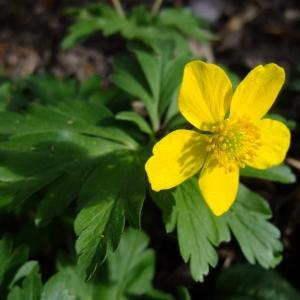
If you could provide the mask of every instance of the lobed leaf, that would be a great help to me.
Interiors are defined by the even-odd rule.
[[[107,299],[112,300],[131,299],[132,296],[141,296],[152,290],[152,280],[154,276],[154,269],[155,255],[153,249],[146,249],[149,244],[149,239],[143,232],[131,229],[128,229],[123,235],[118,248],[114,253],[109,253],[107,262],[108,266],[110,282],[110,295]]]
[[[123,233],[118,249],[114,252],[109,251],[106,263],[101,269],[101,277],[89,282],[84,282],[84,277],[78,268],[69,266],[63,267],[54,275],[48,280],[44,287],[42,295],[42,300],[68,300],[72,299],[85,300],[120,300],[143,299],[172,300],[173,297],[160,291],[153,289],[152,282],[154,275],[155,255],[153,250],[148,248],[149,242],[148,236],[143,232],[129,228]]]
[[[229,212],[220,217],[215,217],[206,204],[199,190],[198,184],[195,177],[178,186],[174,192],[167,191],[160,193],[153,193],[153,197],[160,208],[162,209],[167,232],[173,231],[176,225],[177,230],[179,249],[184,261],[190,263],[191,275],[197,281],[202,281],[204,275],[208,274],[210,266],[216,266],[218,259],[215,247],[222,242],[230,240],[230,230],[236,238],[247,260],[253,264],[257,262],[265,268],[274,267],[280,262],[281,258],[282,245],[280,241],[280,231],[273,225],[267,221],[271,216],[271,211],[268,204],[262,197],[246,188],[245,186],[240,185],[239,192],[235,203]]]
[[[212,214],[200,195],[198,185],[196,180],[189,180],[178,187],[173,193],[175,203],[172,214],[175,214],[178,239],[180,252],[185,262],[190,262],[191,272],[194,279],[198,281],[203,281],[203,277],[209,273],[209,266],[216,266],[218,258],[215,248],[221,241],[229,241],[229,232],[223,219],[216,217]]]
[[[233,234],[236,238],[244,255],[251,264],[257,262],[265,268],[275,267],[281,260],[281,254],[283,247],[280,241],[280,232],[275,226],[267,221],[272,215],[270,207],[262,197],[248,189],[244,186],[240,185],[237,201],[231,210],[224,216]]]
[[[87,272],[89,277],[93,274],[98,265],[102,263],[106,256],[107,250],[109,245],[112,249],[117,249],[125,224],[125,217],[134,227],[139,227],[140,223],[140,215],[145,195],[146,181],[140,154],[135,152],[124,152],[122,153],[116,153],[109,156],[105,156],[99,163],[84,185],[79,196],[83,206],[75,221],[75,230],[78,237],[76,244],[76,249],[79,256],[79,263]]]
[[[43,288],[41,296],[41,300],[94,300],[93,293],[92,295],[93,287],[84,281],[84,278],[80,272],[74,267],[69,266],[65,267],[51,277],[45,284]]]
[[[104,106],[74,100],[63,102],[55,106],[44,106],[36,105],[31,107],[29,113],[23,114],[2,111],[0,119],[0,133],[4,139],[0,146],[0,162],[2,166],[0,170],[1,198],[1,206],[13,209],[19,208],[30,197],[39,191],[44,190],[42,200],[38,206],[36,217],[36,224],[44,225],[50,222],[54,216],[61,214],[77,196],[84,182],[97,163],[98,159],[108,153],[125,149],[135,148],[137,144],[132,138],[120,129],[113,125],[98,125],[113,117],[111,113]]]

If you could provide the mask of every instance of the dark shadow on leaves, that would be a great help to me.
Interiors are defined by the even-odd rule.
[[[0,150],[0,166],[6,168],[21,177],[18,180],[1,183],[0,194],[11,198],[11,208],[17,207],[30,197],[66,174],[77,176],[81,176],[96,165],[100,157],[92,157],[88,155],[87,151],[83,148],[68,142],[52,142],[50,141],[31,146],[31,150],[24,151],[16,150]]]

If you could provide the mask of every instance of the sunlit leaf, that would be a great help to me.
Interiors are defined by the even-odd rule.
[[[175,191],[171,192],[167,191],[153,194],[155,201],[162,210],[164,215],[164,220],[166,224],[166,231],[171,232],[176,225],[180,252],[185,262],[189,262],[192,276],[195,280],[202,281],[204,275],[208,274],[210,266],[215,267],[218,261],[218,256],[215,249],[221,242],[230,241],[230,230],[240,245],[242,251],[249,262],[253,264],[257,262],[265,268],[274,267],[280,262],[281,258],[282,245],[280,241],[280,231],[273,225],[267,221],[271,216],[271,211],[268,204],[262,197],[246,188],[245,186],[240,185],[239,192],[235,203],[229,212],[220,217],[215,217],[206,204],[200,192],[196,179],[190,179],[178,187]]]
[[[262,197],[248,189],[244,186],[240,185],[238,197],[236,202],[232,209],[224,216],[232,232],[239,244],[243,253],[249,262],[253,264],[257,262],[265,268],[274,267],[281,261],[281,254],[283,247],[280,241],[280,231],[272,224],[267,221],[272,215],[271,209],[266,201]]]
[[[180,252],[185,262],[190,262],[191,272],[194,279],[198,281],[203,281],[203,276],[208,274],[209,270],[209,266],[215,267],[218,261],[218,257],[215,248],[221,241],[228,240],[230,236],[226,223],[223,218],[215,217],[210,211],[199,192],[198,184],[196,180],[188,180],[177,188],[172,194],[174,198],[174,204],[172,212],[174,216],[168,220],[173,224],[170,228],[170,223],[166,225],[168,230],[172,229],[172,226],[175,225],[174,219],[175,217]]]

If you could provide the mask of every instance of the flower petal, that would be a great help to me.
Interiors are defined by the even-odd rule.
[[[260,65],[253,69],[238,86],[233,96],[230,111],[230,116],[233,117],[247,115],[256,120],[261,119],[268,111],[274,102],[285,80],[285,74],[284,69],[273,63],[264,66]]]
[[[179,109],[183,116],[195,127],[201,129],[206,130],[205,125],[214,123],[223,120],[227,111],[229,110],[230,103],[232,95],[232,86],[230,80],[221,68],[213,64],[208,64],[201,61],[193,61],[185,65],[183,78],[179,94]]]
[[[260,139],[261,147],[259,147],[257,151],[257,155],[252,163],[247,163],[252,167],[259,169],[265,169],[270,167],[276,165],[280,164],[284,159],[286,155],[288,149],[290,145],[290,139],[291,137],[289,129],[281,122],[269,119],[264,119],[257,122],[257,126],[261,129],[260,133],[261,135]]]
[[[229,171],[225,170],[225,168],[217,164],[215,161],[209,160],[207,165],[202,170],[199,180],[199,184],[202,194],[208,205],[212,211],[215,215],[219,216],[227,212],[232,205],[236,197],[238,189],[239,179],[239,168],[237,165],[233,170]]]
[[[151,186],[154,191],[158,191],[164,189],[168,189],[178,185],[199,171],[203,164],[206,156],[205,147],[206,142],[202,136],[196,132],[189,130],[176,130],[166,136],[155,145],[153,149],[153,155],[146,163],[145,167]]]

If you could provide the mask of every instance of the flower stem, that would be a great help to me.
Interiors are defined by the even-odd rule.
[[[124,19],[126,18],[124,10],[120,1],[121,0],[112,0],[113,5],[115,10],[117,13],[119,17]]]
[[[157,15],[162,4],[163,0],[155,0],[151,10],[151,15],[150,13],[151,18],[153,18]]]

